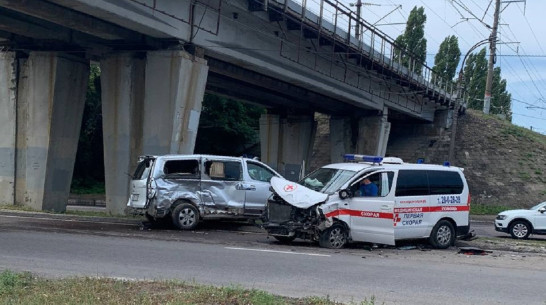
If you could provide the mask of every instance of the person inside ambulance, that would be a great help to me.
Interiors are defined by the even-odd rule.
[[[360,196],[373,197],[377,197],[378,195],[378,188],[376,184],[371,181],[369,177],[365,177],[360,183],[359,192],[360,192]]]

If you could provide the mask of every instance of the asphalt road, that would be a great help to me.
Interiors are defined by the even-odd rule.
[[[311,243],[301,242],[288,246],[278,244],[258,230],[243,223],[214,222],[203,226],[198,231],[184,232],[166,228],[149,230],[134,220],[116,220],[13,213],[0,213],[0,269],[34,272],[44,276],[61,277],[74,275],[142,279],[174,279],[219,285],[232,284],[261,289],[288,296],[325,296],[342,301],[358,301],[375,296],[377,304],[430,304],[448,303],[457,304],[546,304],[546,295],[542,293],[546,275],[545,259],[544,255],[496,252],[486,256],[472,256],[457,254],[457,249],[420,251],[391,248],[380,248],[370,251],[359,244],[340,250],[322,249]]]

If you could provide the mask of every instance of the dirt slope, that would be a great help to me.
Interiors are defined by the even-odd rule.
[[[486,116],[477,111],[467,111],[466,115],[460,117],[456,141],[457,147],[455,155],[456,165],[465,168],[465,174],[468,180],[474,203],[520,207],[528,207],[546,200],[546,136],[531,131],[517,126],[492,116]]]
[[[456,143],[455,158],[452,165],[464,168],[474,204],[497,205],[512,207],[528,207],[546,200],[546,136],[522,128],[492,116],[486,116],[478,111],[468,110],[459,120]],[[398,121],[393,123],[387,149],[387,155],[400,157],[407,162],[414,163],[421,157],[427,163],[441,164],[448,159],[451,134],[451,129],[446,129],[434,124],[419,124]],[[314,169],[330,162],[328,115],[315,116],[318,126],[310,169]]]

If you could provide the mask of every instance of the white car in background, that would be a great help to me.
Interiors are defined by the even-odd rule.
[[[532,234],[546,234],[546,201],[533,206],[529,209],[521,209],[504,211],[498,214],[495,221],[495,227],[496,231],[508,233],[515,239],[527,239]]]

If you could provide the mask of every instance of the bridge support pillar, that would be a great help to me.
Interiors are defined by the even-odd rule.
[[[9,203],[24,205],[38,210],[65,211],[70,188],[83,112],[89,69],[89,61],[53,52],[31,52],[28,58],[15,61],[13,55],[5,54],[1,57],[2,69],[0,78],[1,116],[8,116],[1,119],[2,131],[0,143],[3,151],[0,164],[11,164],[7,167],[0,165],[0,184],[3,190],[8,185],[14,185],[13,189],[1,197]],[[10,83],[9,91],[5,92],[5,80]],[[17,69],[17,80],[12,73]]]
[[[106,177],[106,202],[108,211],[113,214],[123,214],[128,197],[130,178],[126,173],[132,173],[139,155],[184,154],[193,154],[208,71],[206,61],[182,51],[155,51],[146,53],[146,59],[140,59],[130,54],[120,54],[106,58],[101,62],[102,72],[101,82],[102,86],[103,119]]]
[[[305,172],[311,157],[312,150],[316,128],[316,124],[313,114],[299,115],[289,115],[284,117],[274,114],[263,114],[260,120],[261,159],[265,163],[276,169],[286,178],[294,181],[299,179],[301,174]]]
[[[0,134],[0,204],[15,204],[15,176],[16,136],[16,113],[17,69],[17,61],[15,58],[15,52],[0,52],[0,130],[2,131]]]
[[[360,119],[359,124],[358,138],[356,147],[357,153],[362,154],[385,156],[387,144],[390,132],[390,124],[387,119],[388,117],[388,109],[386,106],[380,115],[364,117]]]
[[[390,124],[387,120],[388,112],[388,108],[384,108],[383,112],[380,115],[368,116],[363,117],[356,120],[349,117],[338,117],[334,116],[330,117],[330,158],[332,163],[343,162],[343,157],[345,153],[350,153],[385,156],[387,144],[390,132]]]
[[[351,153],[356,151],[356,146],[353,140],[353,133],[357,133],[353,129],[353,120],[348,117],[341,117],[331,116],[329,124],[330,131],[329,135],[330,143],[330,157],[331,163],[338,163],[344,161],[344,154]]]
[[[113,214],[122,214],[124,209],[124,202],[127,202],[129,192],[128,190],[130,179],[128,174],[134,166],[138,157],[142,152],[142,128],[144,97],[145,60],[130,53],[121,53],[102,59],[100,64],[101,68],[101,78],[103,138],[106,194],[106,202],[108,211]]]

